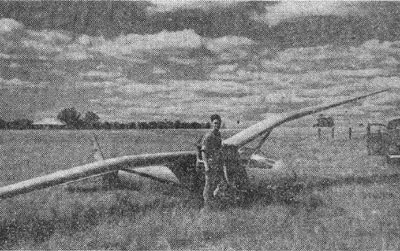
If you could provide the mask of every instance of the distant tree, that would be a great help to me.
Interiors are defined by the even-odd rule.
[[[147,122],[138,122],[138,129],[149,129],[149,126]]]
[[[174,122],[166,120],[166,122],[165,120],[168,129],[170,129],[174,128]]]
[[[128,129],[136,129],[136,123],[134,122],[130,122],[127,126]]]
[[[66,108],[59,112],[57,116],[57,119],[66,123],[68,127],[70,127],[79,128],[82,123],[82,120],[80,119],[81,115],[74,107],[70,108]]]
[[[157,127],[158,123],[155,121],[151,121],[149,122],[148,123],[149,129],[157,129]]]
[[[180,120],[176,120],[173,124],[173,126],[176,130],[177,129],[181,128],[181,121]]]
[[[106,121],[102,124],[101,128],[102,126],[102,129],[111,129],[112,126],[111,125],[108,121]]]
[[[28,129],[32,129],[32,127],[33,121],[28,119],[18,119],[13,121],[12,121],[8,123],[8,128],[10,129],[21,130]]]
[[[91,111],[87,111],[83,119],[84,122],[92,124],[98,122],[100,119],[100,117],[95,113]]]
[[[200,129],[201,128],[201,124],[197,122],[193,122],[190,124],[190,128],[193,129]]]
[[[7,122],[5,120],[1,119],[0,120],[0,129],[5,129],[7,126]]]
[[[89,129],[95,128],[95,124],[99,122],[100,118],[97,114],[91,111],[87,111],[83,119],[83,122],[86,128],[91,128]]]
[[[92,125],[92,129],[101,129],[102,127],[102,123],[98,121],[98,122],[93,123]]]

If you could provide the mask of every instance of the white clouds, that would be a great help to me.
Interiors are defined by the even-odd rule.
[[[7,54],[1,53],[0,54],[0,58],[3,59],[11,59],[12,57],[12,56]]]
[[[13,62],[8,66],[11,68],[17,68],[21,67],[21,65],[17,63]]]
[[[87,51],[80,49],[72,49],[68,50],[68,49],[63,51],[58,55],[55,58],[56,61],[62,61],[67,60],[76,61],[80,61],[89,59],[93,58],[93,56],[87,53]]]
[[[246,37],[230,36],[225,36],[223,37],[212,39],[207,39],[205,45],[206,43],[206,48],[214,52],[217,52],[235,47],[241,46],[252,45],[256,43],[252,40]]]
[[[54,44],[64,44],[68,43],[73,39],[68,35],[60,32],[44,30],[42,31],[33,31],[29,30],[26,32],[30,35],[29,36],[35,39],[40,41],[49,43]]]
[[[86,49],[78,44],[74,44],[71,36],[64,32],[44,30],[40,31],[36,31],[25,29],[23,25],[12,19],[0,19],[0,41],[5,45],[2,49],[5,51],[14,51],[13,55],[9,55],[4,53],[0,53],[0,58],[12,58],[16,59],[27,58],[45,60],[50,60],[54,59],[58,61],[67,60],[74,60],[74,61],[92,58]]]
[[[33,49],[35,51],[39,53],[48,54],[58,53],[62,51],[62,48],[57,46],[39,41],[34,40],[30,40],[26,39],[27,40],[23,40],[22,43],[23,44],[25,48]]]
[[[100,52],[106,55],[112,56],[131,55],[135,57],[141,56],[140,51],[149,51],[165,49],[190,49],[200,47],[201,43],[201,37],[192,30],[182,30],[184,31],[169,32],[165,31],[155,34],[150,34],[142,35],[134,34],[122,35],[113,40],[108,40],[98,46],[93,47],[92,50]]]
[[[112,79],[115,79],[121,76],[121,73],[119,72],[109,72],[94,70],[83,73],[78,74],[82,77],[91,78]]]
[[[100,36],[101,37],[95,37],[89,36],[85,34],[83,34],[77,39],[77,43],[81,45],[88,46],[93,46],[100,45],[106,41],[104,37]]]
[[[20,23],[13,19],[3,18],[4,19],[0,19],[0,34],[9,33],[14,31],[19,30],[24,28],[23,24]]]
[[[168,60],[170,62],[183,65],[194,65],[198,62],[197,61],[196,59],[186,58],[181,58],[174,56],[173,57],[169,57]]]
[[[268,5],[265,7],[266,13],[261,15],[255,15],[254,19],[265,22],[272,26],[286,20],[290,20],[295,18],[314,15],[335,15],[340,16],[362,14],[362,11],[356,2],[332,1],[294,1],[284,0],[286,1],[281,1],[273,5]]]
[[[135,104],[135,101],[129,100],[124,99],[117,96],[115,96],[113,97],[105,98],[100,101],[101,100],[95,100],[95,102],[104,104],[108,105],[117,106],[131,106]]]
[[[74,39],[65,33],[52,31],[25,31],[11,40],[20,39],[14,45],[17,49],[12,52],[5,50],[0,53],[0,58],[7,62],[3,65],[11,76],[11,80],[1,80],[0,85],[5,88],[33,87],[38,85],[34,82],[19,80],[28,78],[17,75],[30,66],[30,62],[22,62],[23,57],[47,58],[49,65],[45,67],[42,61],[36,70],[49,70],[51,76],[61,79],[65,76],[75,83],[79,91],[95,93],[99,97],[91,101],[96,105],[112,109],[121,107],[121,114],[138,113],[138,116],[168,116],[172,114],[182,114],[190,117],[210,112],[221,112],[226,115],[254,109],[257,116],[270,108],[270,111],[287,111],[311,104],[336,100],[340,97],[354,95],[389,87],[397,93],[400,88],[398,69],[400,54],[400,42],[380,42],[376,40],[370,40],[359,46],[344,46],[330,45],[301,48],[292,48],[279,51],[275,51],[246,37],[228,36],[217,38],[204,38],[190,30],[169,32],[165,31],[153,34],[133,34],[121,35],[114,39],[84,35]],[[398,94],[388,99],[383,98],[365,107],[368,111],[392,109]],[[10,59],[20,64],[10,64]],[[79,62],[61,62],[70,60]]]
[[[25,88],[44,87],[44,86],[49,83],[44,82],[40,83],[33,83],[29,81],[23,81],[18,78],[6,79],[4,79],[0,77],[0,88],[7,88],[12,89]]]
[[[262,60],[261,63],[262,67],[267,71],[277,71],[287,69],[287,65],[281,62],[273,60],[271,60],[267,59],[269,60]]]
[[[367,99],[363,101],[363,107],[370,107],[367,109],[372,109],[375,105],[375,109],[378,106],[391,105],[389,104],[397,103],[398,105],[400,98],[400,93],[396,92],[387,92],[387,93],[376,96],[377,97]]]
[[[371,82],[372,85],[383,89],[386,88],[396,89],[400,91],[400,77],[396,76],[397,77],[380,77],[374,78]]]
[[[21,81],[20,79],[16,78],[10,79],[8,80],[0,78],[0,83],[2,86],[19,87],[26,86],[30,86],[31,84],[30,82],[26,81]]]
[[[136,83],[128,80],[123,80],[125,81],[119,81],[121,85],[120,86],[117,90],[121,92],[122,93],[131,95],[136,96],[142,96],[146,94],[155,94],[159,92],[165,92],[174,90],[176,88],[166,85],[157,85],[140,83]],[[126,83],[121,83],[124,82]]]
[[[331,75],[335,75],[341,77],[372,77],[389,75],[390,73],[390,71],[384,69],[376,68],[367,68],[369,69],[349,70],[333,70],[329,72]]]
[[[296,93],[292,90],[281,90],[283,91],[272,93],[265,93],[263,96],[264,100],[263,101],[267,103],[276,103],[280,104],[289,103],[294,103],[305,102],[314,101],[315,99],[316,98],[311,98],[301,97]]]
[[[47,56],[50,54],[56,54],[60,53],[64,51],[65,52],[69,43],[71,42],[72,38],[68,35],[60,32],[43,30],[44,31],[35,31],[27,30],[25,35],[21,40],[23,46],[35,52],[40,54],[44,54]]]
[[[87,88],[108,88],[119,87],[119,84],[117,82],[113,81],[95,81],[91,82],[85,82],[81,83],[76,87]]]
[[[166,70],[159,67],[154,67],[153,70],[153,74],[164,74],[168,72]]]
[[[238,4],[234,1],[210,1],[194,0],[176,1],[178,0],[173,1],[167,0],[151,0],[150,2],[154,5],[148,7],[147,10],[149,14],[160,12],[168,12],[175,11],[181,9],[200,9],[206,11],[216,7],[227,7]]]
[[[228,72],[232,72],[236,70],[238,66],[237,62],[236,64],[230,64],[218,65],[218,66],[214,71],[214,73],[221,73]]]

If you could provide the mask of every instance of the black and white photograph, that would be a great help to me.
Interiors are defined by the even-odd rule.
[[[0,5],[0,249],[5,250],[380,250],[400,250],[400,1],[307,1],[285,0],[277,1],[203,0],[97,1],[2,1]]]

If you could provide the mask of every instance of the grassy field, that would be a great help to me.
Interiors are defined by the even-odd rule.
[[[150,191],[135,191],[123,189],[104,190],[99,179],[55,187],[0,201],[0,249],[64,249],[175,250],[321,250],[329,249],[342,250],[400,250],[400,187],[398,167],[386,165],[382,157],[368,156],[364,137],[359,132],[351,141],[339,133],[334,141],[327,133],[321,140],[317,139],[314,130],[304,130],[289,129],[275,131],[262,149],[274,158],[283,159],[288,168],[304,178],[306,187],[292,203],[262,198],[243,208],[231,208],[205,215],[201,213],[189,194],[182,193],[178,196],[172,197]],[[0,166],[1,170],[0,185],[3,185],[93,161],[90,131],[0,131]],[[152,131],[95,131],[106,158],[130,154],[193,149],[194,144],[204,131],[169,131],[156,130]],[[226,131],[224,135],[230,135],[234,131]],[[69,189],[83,187],[91,189]]]

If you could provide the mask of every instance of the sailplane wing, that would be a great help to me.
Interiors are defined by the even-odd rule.
[[[13,184],[2,187],[0,187],[0,198],[6,198],[15,196],[21,194],[28,193],[28,192],[74,181],[93,176],[96,176],[100,174],[105,174],[129,167],[147,166],[154,165],[160,165],[177,160],[183,157],[191,157],[195,156],[195,152],[186,151],[188,152],[181,151],[183,152],[173,152],[152,154],[132,155],[103,160],[59,171],[46,175],[34,178]]]
[[[241,147],[257,138],[262,135],[287,122],[295,120],[300,118],[339,106],[362,99],[387,91],[387,89],[383,90],[364,95],[334,103],[330,104],[306,108],[295,112],[278,114],[271,116],[264,120],[242,131],[223,141],[224,145],[233,145],[239,147]]]

